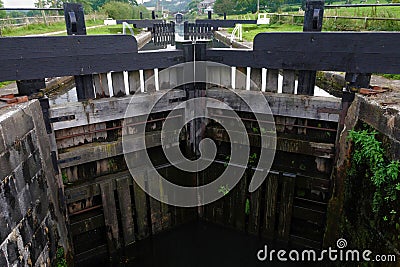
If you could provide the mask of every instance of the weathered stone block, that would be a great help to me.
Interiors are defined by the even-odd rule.
[[[4,152],[6,148],[4,140],[2,127],[0,125],[0,154]]]
[[[2,126],[2,130],[4,134],[4,140],[7,147],[14,145],[15,141],[22,139],[26,134],[34,128],[32,117],[26,113],[25,114],[26,105],[22,105],[22,109],[15,106],[15,110],[8,112],[7,116],[0,116],[0,125]]]
[[[18,250],[17,241],[12,238],[10,238],[7,243],[7,248],[8,260],[10,264],[17,262],[18,263],[19,252]]]

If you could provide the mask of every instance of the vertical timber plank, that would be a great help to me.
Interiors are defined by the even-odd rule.
[[[246,88],[246,77],[247,69],[244,67],[237,67],[236,70],[235,85],[235,89],[245,90]]]
[[[129,186],[129,181],[127,177],[122,179],[116,179],[117,188],[119,203],[121,214],[122,227],[125,246],[135,241],[134,234],[134,228],[132,208],[131,202],[131,198]]]
[[[240,231],[244,231],[245,229],[245,217],[246,193],[247,189],[246,187],[246,183],[247,175],[246,177],[241,179],[234,189],[235,197],[236,198],[234,204],[236,205],[233,207],[234,217],[234,228]]]
[[[282,186],[280,206],[278,233],[279,240],[287,243],[289,240],[290,228],[292,216],[293,206],[293,202],[295,182],[296,175],[283,173],[282,178]]]
[[[129,71],[128,73],[129,91],[131,95],[136,94],[134,93],[140,92],[140,77],[139,70],[134,70],[136,71]]]
[[[222,66],[220,68],[220,73],[221,79],[220,77],[221,86],[225,88],[231,88],[231,84],[232,78],[231,79],[232,72],[230,67]]]
[[[137,181],[133,180],[135,205],[136,211],[136,213],[135,211],[137,221],[138,231],[138,239],[140,240],[145,238],[149,236],[149,227],[147,217],[147,208],[146,195],[145,193],[136,182]],[[143,173],[138,173],[136,179],[145,179],[145,174]]]
[[[96,98],[100,98],[109,97],[109,90],[107,77],[107,73],[102,73],[98,74],[94,74],[93,77],[94,81]]]
[[[145,88],[145,92],[155,92],[155,82],[154,69],[147,69],[149,70],[144,70],[144,74]]]
[[[111,255],[120,247],[119,232],[118,225],[118,221],[113,187],[111,181],[105,182],[100,184],[101,193],[105,224],[107,233],[107,240],[109,251]]]
[[[124,78],[123,72],[113,72],[112,74],[111,72],[112,80],[113,94],[115,97],[119,97],[124,96],[126,95],[125,91]]]
[[[270,240],[274,239],[275,224],[276,218],[277,193],[278,187],[278,182],[279,174],[270,172],[267,178],[266,188],[265,205],[265,227],[263,232],[263,236]]]
[[[262,69],[260,68],[252,68],[250,77],[251,77],[250,91],[251,90],[261,91],[262,83]]]
[[[258,235],[259,231],[260,221],[260,203],[261,187],[260,187],[250,195],[250,211],[249,218],[248,231],[249,233],[254,235]]]
[[[279,70],[273,69],[269,69],[267,70],[267,74],[266,91],[269,92],[278,92],[278,78]]]
[[[295,71],[293,70],[283,70],[283,78],[282,93],[290,94],[294,94],[295,90]]]

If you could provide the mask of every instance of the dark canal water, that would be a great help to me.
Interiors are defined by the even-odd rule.
[[[167,267],[176,267],[225,266],[231,267],[256,266],[305,266],[305,264],[298,263],[259,261],[256,255],[259,250],[265,246],[266,242],[256,237],[217,225],[199,221],[184,225],[169,231],[164,232],[140,241],[125,249],[119,259],[110,264],[110,266],[127,266],[154,267],[158,266]],[[88,262],[82,262],[77,266],[108,266],[108,256],[104,255],[104,257],[99,257],[92,259]]]

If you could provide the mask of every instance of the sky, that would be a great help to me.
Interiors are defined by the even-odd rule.
[[[17,7],[34,7],[34,0],[2,0],[4,4],[4,7],[10,8]]]

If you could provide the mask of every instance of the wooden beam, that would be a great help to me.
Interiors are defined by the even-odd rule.
[[[133,212],[131,201],[130,186],[131,182],[131,178],[123,178],[121,179],[116,179],[117,190],[121,215],[122,229],[124,241],[125,246],[126,246],[135,241],[134,231]]]
[[[125,117],[148,116],[150,112],[154,113],[168,111],[175,107],[180,103],[176,100],[182,100],[185,96],[185,92],[181,90],[174,90],[165,94],[165,92],[154,92],[151,94],[140,94],[133,96],[129,96],[118,98],[97,99],[87,102],[89,103],[70,102],[60,106],[55,106],[50,109],[50,117],[53,121],[53,129],[56,130],[71,128],[91,124],[115,120],[124,119]],[[161,97],[160,102],[159,100],[152,110],[147,104]],[[67,116],[68,116],[69,120],[58,121],[57,118]],[[134,110],[134,114],[126,114],[129,105],[129,110]]]
[[[278,238],[280,241],[287,242],[289,241],[290,228],[292,220],[293,206],[294,189],[296,176],[291,174],[287,174],[283,173],[281,179],[282,177],[282,185],[280,205],[279,216],[279,222],[277,232],[278,230]]]
[[[108,248],[111,255],[120,247],[119,233],[118,222],[113,186],[111,185],[112,181],[107,181],[100,184],[102,201],[107,237]]]
[[[0,81],[9,80],[22,80],[43,78],[47,77],[68,76],[88,74],[104,73],[112,71],[121,71],[160,68],[166,68],[179,63],[183,62],[182,51],[178,50],[138,52],[136,39],[132,36],[128,35],[105,35],[85,36],[72,35],[74,36],[40,37],[20,37],[0,38],[0,45],[3,49],[0,52],[0,59],[2,70],[0,73]]]

